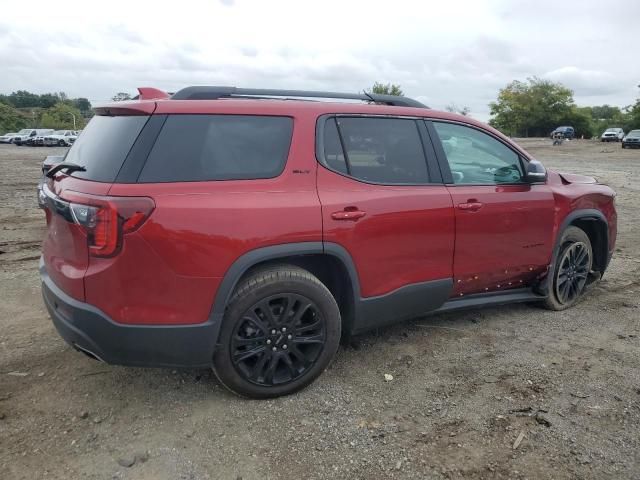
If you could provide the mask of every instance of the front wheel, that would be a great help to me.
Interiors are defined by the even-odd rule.
[[[552,279],[551,287],[544,306],[552,310],[563,310],[572,306],[577,302],[583,293],[592,267],[593,259],[592,245],[586,233],[578,227],[570,226],[561,235],[560,246],[551,271]]]
[[[308,271],[292,265],[282,265],[259,270],[248,276],[236,289],[227,307],[213,360],[214,371],[223,385],[236,394],[253,398],[269,398],[290,394],[307,386],[326,369],[338,349],[341,331],[341,320],[339,308],[333,296],[323,283]]]

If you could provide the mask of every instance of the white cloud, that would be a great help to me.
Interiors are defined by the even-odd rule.
[[[73,96],[86,96],[93,102],[107,101],[116,91],[135,91],[136,86],[154,86],[172,91],[191,84],[219,84],[255,87],[360,91],[377,81],[400,83],[407,93],[438,109],[452,102],[469,106],[476,118],[487,119],[487,103],[496,97],[497,90],[512,80],[536,75],[563,82],[575,91],[577,103],[630,104],[637,94],[637,66],[620,63],[621,47],[637,43],[637,29],[623,15],[601,16],[601,2],[585,1],[569,15],[553,13],[558,4],[550,0],[517,3],[503,0],[431,2],[401,0],[391,3],[382,0],[352,1],[337,0],[309,1],[283,0],[184,0],[170,9],[141,2],[119,0],[98,3],[84,2],[81,8],[55,9],[48,0],[31,0],[28,9],[16,9],[0,19],[0,93],[23,89],[39,92],[64,91]],[[623,1],[610,0],[607,7],[622,12]]]

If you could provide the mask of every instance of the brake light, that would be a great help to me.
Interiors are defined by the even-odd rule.
[[[122,245],[123,236],[138,229],[150,215],[155,207],[153,200],[147,197],[105,197],[66,191],[61,196],[70,201],[69,205],[73,222],[80,226],[86,231],[90,255],[98,257],[109,257],[118,253]]]

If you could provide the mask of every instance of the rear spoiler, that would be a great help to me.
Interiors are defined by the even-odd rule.
[[[150,87],[138,87],[139,94],[131,100],[95,106],[94,110],[97,115],[111,116],[126,115],[152,115],[156,108],[156,103],[152,100],[163,100],[171,98],[169,94],[161,90]]]

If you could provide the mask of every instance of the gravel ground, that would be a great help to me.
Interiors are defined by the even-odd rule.
[[[55,332],[41,301],[37,265],[44,221],[42,212],[35,207],[35,188],[43,155],[65,150],[0,145],[0,292],[0,479],[81,478],[94,479],[413,478],[425,479],[455,478],[640,478],[640,245],[640,150],[622,150],[619,145],[576,140],[553,148],[547,139],[521,140],[521,144],[548,166],[559,170],[594,175],[618,191],[619,233],[616,253],[604,280],[577,306],[565,312],[549,312],[534,306],[519,305],[428,317],[362,336],[351,346],[341,348],[331,368],[309,388],[296,395],[267,402],[238,399],[220,386],[210,371],[139,369],[109,366],[91,360],[68,347]]]

